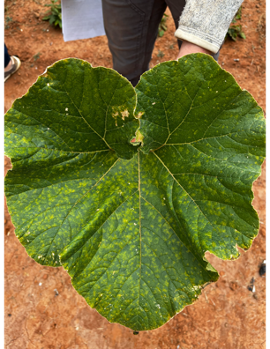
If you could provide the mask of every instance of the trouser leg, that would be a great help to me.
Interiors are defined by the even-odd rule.
[[[9,63],[11,59],[9,53],[8,55],[8,51],[6,46],[4,43],[4,68],[6,68]]]
[[[178,27],[179,19],[181,15],[185,5],[186,1],[184,0],[166,0],[167,5],[169,8],[173,18],[175,25],[176,30]],[[181,47],[182,41],[178,39],[177,39],[179,50]]]
[[[104,24],[106,33],[108,39],[109,47],[113,57],[113,68],[128,79],[135,86],[143,72],[149,69],[149,64],[154,46],[155,41],[158,33],[158,27],[166,7],[166,2],[162,0],[102,0]]]
[[[149,69],[149,64],[154,46],[155,41],[158,33],[158,27],[164,12],[168,4],[177,29],[178,23],[185,4],[185,0],[102,0],[104,24],[105,29],[108,40],[109,47],[113,57],[113,68],[128,79],[135,86],[144,72]],[[217,60],[220,52],[212,56]],[[179,48],[182,41],[178,40]]]

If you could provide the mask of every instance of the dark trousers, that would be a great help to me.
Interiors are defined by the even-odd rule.
[[[8,51],[6,46],[4,43],[4,67],[6,68],[9,63],[11,59],[8,53]]]
[[[158,33],[158,26],[168,5],[177,29],[179,20],[185,5],[185,0],[102,0],[104,24],[106,33],[108,39],[109,47],[113,57],[113,68],[128,79],[135,86],[144,72],[149,69],[149,64],[154,46]],[[182,41],[178,40],[179,49]],[[217,60],[218,54],[213,57]]]

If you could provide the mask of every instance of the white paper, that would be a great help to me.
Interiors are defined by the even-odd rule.
[[[61,0],[62,10],[62,29],[64,40],[65,42],[75,40],[92,38],[98,36],[105,35],[102,12],[102,7],[101,0]]]

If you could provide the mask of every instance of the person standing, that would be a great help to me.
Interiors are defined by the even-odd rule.
[[[108,39],[109,48],[113,57],[113,68],[128,79],[135,86],[144,72],[149,69],[149,64],[154,46],[158,33],[158,26],[167,7],[170,9],[176,28],[175,36],[178,38],[179,52],[176,58],[179,58],[187,54],[200,52],[212,55],[216,60],[218,59],[219,51],[231,22],[235,14],[244,0],[141,0],[102,0],[103,15],[105,31]]]

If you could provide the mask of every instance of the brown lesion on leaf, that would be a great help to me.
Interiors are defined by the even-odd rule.
[[[122,120],[126,120],[124,119],[129,116],[129,113],[127,109],[123,111],[122,112],[121,110]]]
[[[129,117],[129,112],[126,108],[125,110],[121,111],[122,110],[118,111],[113,110],[112,116],[115,120],[115,126],[118,126],[117,119],[118,117],[122,118],[123,122],[125,119],[125,118]]]
[[[134,145],[139,145],[139,144],[143,145],[143,139],[144,137],[138,129],[135,134],[136,137],[131,140],[131,144]]]
[[[118,126],[117,122],[117,118],[119,115],[118,111],[114,113],[113,112],[112,116],[115,120],[115,126]]]
[[[136,115],[135,116],[136,119],[140,119],[141,117],[144,113],[145,112],[140,112]]]

